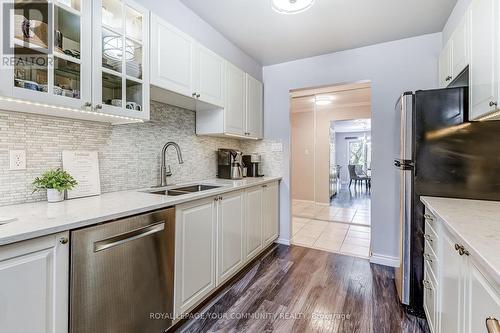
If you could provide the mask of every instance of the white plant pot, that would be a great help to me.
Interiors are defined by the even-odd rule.
[[[55,202],[60,202],[64,200],[64,191],[61,192],[57,190],[53,189],[47,189],[47,200],[52,203]]]

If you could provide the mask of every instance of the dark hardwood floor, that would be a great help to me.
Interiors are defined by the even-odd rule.
[[[184,332],[285,332],[394,333],[403,332],[407,333],[428,332],[427,321],[406,314],[399,303],[395,289],[393,269],[378,265],[370,264],[368,260],[301,247],[277,245],[264,256],[258,260],[241,276],[223,290],[196,315],[200,316],[189,321],[177,331]]]

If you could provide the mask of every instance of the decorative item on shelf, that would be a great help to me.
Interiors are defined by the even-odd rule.
[[[64,195],[66,190],[70,190],[74,188],[78,183],[69,173],[60,169],[52,169],[54,170],[49,170],[43,173],[41,177],[38,177],[32,182],[35,187],[33,192],[44,190],[48,191],[47,192],[47,196],[48,202],[59,202],[64,200]]]
[[[39,89],[39,84],[33,81],[24,81],[24,88],[30,90],[38,91]]]
[[[39,91],[42,92],[48,92],[48,85],[46,84],[40,84],[39,87]]]
[[[72,49],[67,49],[63,51],[64,53],[65,54],[71,57],[78,59],[80,59],[80,51]]]
[[[117,107],[122,107],[122,100],[120,99],[114,99],[112,100],[111,100],[110,104]]]
[[[63,33],[61,31],[57,30],[55,33],[55,45],[58,50],[58,51],[63,52]]]
[[[135,102],[127,102],[126,107],[127,109],[131,110],[142,111],[142,106],[139,104]]]
[[[47,24],[41,21],[35,20],[29,20],[22,15],[15,15],[15,23],[14,34],[15,38],[41,47],[47,49],[48,47],[48,28]]]
[[[104,57],[113,60],[123,60],[123,37],[119,36],[104,36],[103,39],[103,53]],[[125,60],[128,61],[134,59],[134,45],[132,41],[126,39],[125,46]]]
[[[54,93],[54,95],[63,95],[63,89],[57,86],[55,86],[53,87]]]

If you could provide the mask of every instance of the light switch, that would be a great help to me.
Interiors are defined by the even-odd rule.
[[[26,151],[24,150],[10,150],[9,153],[10,166],[10,170],[25,170],[26,168]]]

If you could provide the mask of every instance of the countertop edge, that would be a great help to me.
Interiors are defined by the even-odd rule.
[[[459,232],[447,218],[443,216],[430,200],[434,198],[440,199],[459,200],[469,200],[466,199],[442,198],[438,197],[422,196],[420,199],[431,212],[442,220],[444,226],[451,235],[455,237],[458,242],[462,243],[462,245],[467,248],[471,255],[471,258],[476,265],[482,270],[482,273],[486,275],[490,281],[495,283],[497,285],[494,286],[497,291],[500,291],[500,271],[487,259],[480,252],[470,241]]]
[[[244,184],[233,187],[222,187],[212,190],[198,193],[184,197],[180,196],[175,198],[168,202],[151,205],[133,209],[125,209],[117,213],[99,216],[94,218],[71,221],[66,224],[58,226],[49,226],[45,229],[23,232],[14,235],[2,237],[0,233],[0,246],[7,245],[27,240],[80,228],[110,221],[170,207],[176,206],[181,204],[206,198],[217,195],[240,190],[282,180],[281,176],[277,177],[267,177],[249,184]],[[138,192],[142,189],[133,190],[114,192],[116,194],[123,193]],[[209,181],[199,181],[203,183],[209,183]],[[0,208],[8,207],[6,206]],[[1,233],[1,225],[0,230]]]

